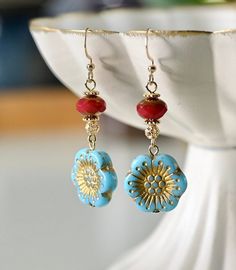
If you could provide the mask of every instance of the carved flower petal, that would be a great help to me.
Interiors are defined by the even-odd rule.
[[[77,188],[77,193],[80,200],[85,204],[90,204],[90,197],[86,196],[82,193],[81,192],[79,188]]]
[[[140,210],[146,212],[158,212],[158,210],[162,208],[160,204],[160,202],[151,202],[151,204],[147,205],[146,205],[141,197],[138,197],[136,201],[136,207]]]
[[[92,151],[88,149],[89,153],[90,154],[88,154],[97,165],[97,168],[102,169],[108,167],[113,167],[112,164],[112,162],[108,154],[103,151],[94,150]]]
[[[124,183],[124,188],[128,195],[133,198],[137,197],[139,195],[139,191],[137,189],[136,180],[137,182],[138,178],[132,174],[130,172],[126,177]]]
[[[114,191],[116,189],[117,185],[117,176],[113,169],[111,167],[109,171],[106,171],[100,170],[99,174],[101,178],[102,183],[101,184],[100,192],[103,193],[110,191]]]
[[[84,148],[80,149],[76,154],[75,157],[75,161],[82,159],[85,159],[86,155],[87,157],[88,148]]]
[[[177,205],[179,200],[175,196],[171,196],[170,195],[169,200],[167,203],[165,202],[162,203],[162,208],[161,206],[160,211],[167,212],[173,210]]]
[[[164,166],[165,167],[169,167],[170,169],[169,168],[169,173],[174,173],[179,167],[176,161],[172,156],[165,154],[159,154],[154,158],[153,163],[154,166],[158,166],[160,162],[162,162]]]
[[[187,180],[185,176],[182,172],[183,171],[179,171],[178,175],[176,174],[173,175],[172,178],[175,182],[175,189],[172,190],[171,193],[172,194],[175,196],[180,197],[185,191],[187,187]]]
[[[101,194],[101,195],[97,201],[96,199],[94,206],[97,207],[102,207],[106,205],[110,202],[112,196],[112,192],[109,192],[105,193]]]
[[[134,160],[131,165],[131,172],[135,175],[140,175],[140,171],[145,170],[146,170],[146,167],[150,167],[152,163],[151,157],[148,155],[140,155],[138,156],[134,159]]]
[[[73,167],[72,166],[71,178],[73,185],[76,185],[74,186],[78,187],[78,182],[76,180],[76,176],[78,168],[77,162],[75,160]]]

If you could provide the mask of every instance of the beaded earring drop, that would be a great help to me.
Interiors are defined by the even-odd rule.
[[[84,116],[83,119],[86,123],[85,127],[88,134],[88,139],[89,147],[79,150],[76,154],[71,176],[73,183],[76,187],[79,199],[85,204],[95,207],[100,207],[108,204],[117,185],[117,176],[113,168],[112,161],[108,154],[102,151],[95,150],[96,142],[96,135],[99,130],[99,115],[105,111],[106,107],[105,101],[99,96],[99,92],[95,90],[96,84],[93,74],[95,67],[91,57],[88,53],[87,48],[87,33],[92,30],[87,28],[85,31],[84,48],[86,57],[90,60],[87,66],[88,72],[88,77],[85,83],[86,90],[83,97],[79,99],[76,105],[76,109]]]
[[[148,38],[150,29],[147,29],[146,34],[146,50],[147,58],[151,61],[151,65],[148,67],[149,77],[146,87],[147,91],[144,95],[144,99],[137,104],[137,113],[144,119],[147,126],[145,133],[146,137],[151,140],[149,148],[149,155],[140,155],[133,160],[131,167],[131,169],[125,178],[124,187],[129,196],[136,202],[136,206],[142,211],[155,213],[164,211],[165,212],[173,210],[177,206],[179,199],[185,191],[187,187],[187,181],[185,176],[179,167],[175,159],[169,155],[165,154],[159,154],[159,149],[157,145],[157,139],[159,135],[159,127],[158,129],[159,120],[167,111],[167,106],[165,102],[160,99],[160,95],[156,92],[157,88],[157,84],[154,79],[154,75],[156,68],[153,58],[150,56],[148,46]]]

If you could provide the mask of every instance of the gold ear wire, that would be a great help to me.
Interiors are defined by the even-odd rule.
[[[150,56],[149,49],[148,45],[149,47],[149,32],[153,31],[149,28],[146,30],[146,34],[145,45],[147,58],[151,61],[152,65],[156,65],[154,63],[154,59]]]
[[[149,33],[152,31],[149,27],[146,31],[145,44],[146,54],[148,59],[151,61],[151,65],[149,67],[148,65],[149,77],[147,84],[146,83],[146,88],[150,94],[154,94],[156,92],[157,88],[157,83],[156,83],[154,78],[154,74],[156,70],[156,66],[154,60],[151,56],[149,52]]]
[[[85,54],[87,58],[88,60],[89,58],[89,64],[87,65],[88,73],[88,77],[85,83],[86,88],[88,89],[90,94],[92,93],[97,94],[99,93],[94,91],[96,87],[96,83],[94,79],[93,71],[95,68],[95,66],[93,62],[92,58],[88,52],[87,45],[87,38],[89,30],[91,33],[92,31],[92,30],[88,28],[86,28],[85,31],[84,44],[84,48]]]
[[[85,31],[84,46],[85,53],[86,57],[90,60],[90,64],[93,64],[92,57],[88,54],[87,45],[87,39],[88,31],[91,31],[92,33],[92,30],[88,28],[86,28]]]

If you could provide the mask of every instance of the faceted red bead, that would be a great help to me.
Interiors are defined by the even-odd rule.
[[[95,95],[88,95],[81,98],[77,101],[76,106],[77,111],[84,115],[93,115],[95,114],[104,112],[106,108],[106,104],[104,100],[100,97]]]
[[[167,111],[167,106],[165,102],[160,99],[156,98],[146,98],[137,104],[137,111],[140,116],[145,119],[151,119],[156,120],[161,118]]]

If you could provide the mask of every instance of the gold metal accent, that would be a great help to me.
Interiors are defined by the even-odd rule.
[[[214,34],[232,32],[236,32],[236,29],[227,29],[223,30],[214,31],[192,30],[152,30],[152,34],[156,36],[172,37],[179,36],[185,37],[188,36],[207,34],[207,35]],[[43,32],[48,33],[52,33],[59,32],[67,34],[75,34],[82,35],[84,34],[84,30],[80,29],[67,29],[52,27],[41,25],[39,25],[35,22],[37,21],[45,18],[39,18],[31,20],[29,26],[31,31]],[[112,35],[112,34],[132,36],[136,37],[142,35],[140,36],[145,35],[146,31],[140,30],[132,30],[125,32],[112,31],[99,29],[100,30],[93,30],[93,32],[99,35]]]
[[[149,52],[149,33],[152,31],[149,27],[146,31],[145,42],[145,46],[147,58],[151,61],[151,64],[152,65],[148,66],[149,76],[148,81],[146,85],[146,88],[150,94],[154,94],[156,91],[158,86],[156,82],[155,83],[154,74],[156,70],[156,66],[153,57],[152,58]]]
[[[98,117],[96,118],[87,118],[85,128],[89,135],[90,134],[96,134],[98,133],[100,129],[99,122],[98,123],[99,119]]]
[[[92,197],[92,201],[96,201],[98,197],[98,192],[100,188],[101,184],[101,178],[94,162],[90,160],[79,160],[78,163],[78,169],[76,177],[82,196],[87,197]]]
[[[145,45],[147,58],[151,61],[151,65],[155,67],[154,59],[150,56],[149,49],[149,32],[153,31],[149,28],[146,30],[146,32]]]
[[[153,123],[158,124],[161,122],[157,119],[146,119],[145,122],[147,124]]]
[[[111,166],[104,166],[106,167],[102,167],[101,170],[104,172],[113,172],[114,170],[115,169]]]
[[[91,95],[92,91],[94,95],[95,94],[94,90],[96,87],[96,83],[94,79],[94,76],[93,71],[95,68],[95,66],[93,62],[92,58],[88,52],[87,45],[87,36],[89,31],[92,32],[92,30],[88,28],[86,28],[85,31],[84,44],[84,48],[85,54],[88,60],[89,60],[89,64],[87,65],[88,73],[88,77],[85,83],[85,86],[89,92],[87,93],[86,91],[86,94],[90,93]]]
[[[100,129],[99,122],[99,117],[97,116],[90,117],[88,116],[84,118],[84,122],[85,120],[86,122],[85,128],[88,134],[88,138],[89,148],[92,150],[94,150],[96,146],[96,136]]]
[[[94,89],[96,88],[96,83],[94,79],[93,78],[93,74],[90,70],[88,73],[88,78],[85,83],[85,87],[87,88],[88,92],[85,92],[86,95],[98,95],[98,94],[97,90],[95,93]]]
[[[88,139],[89,146],[91,150],[94,150],[96,146],[96,135],[94,134],[89,134]]]
[[[86,28],[85,31],[84,46],[85,53],[86,57],[90,60],[90,64],[88,65],[88,69],[92,69],[91,70],[94,68],[94,64],[93,63],[92,58],[89,54],[87,48],[87,35],[88,31],[92,31],[88,28]]]
[[[212,31],[194,30],[156,30],[152,29],[152,33],[150,33],[154,36],[165,37],[174,37],[178,36],[183,37],[199,35],[204,35],[202,34],[210,35],[216,33]],[[125,33],[124,34],[131,37],[135,37],[142,36],[146,35],[146,31],[142,30],[131,30]],[[235,30],[236,32],[236,29]]]
[[[157,139],[160,133],[160,131],[156,122],[151,122],[151,121],[147,123],[147,128],[145,130],[145,134],[148,139],[155,140]]]
[[[89,121],[94,120],[95,121],[99,121],[99,116],[97,115],[87,115],[83,117],[83,121]]]
[[[147,125],[147,128],[145,130],[145,134],[148,139],[150,139],[150,144],[148,149],[149,151],[149,153],[152,158],[156,156],[159,152],[159,147],[157,145],[157,139],[160,133],[160,131],[158,127],[159,121],[155,121],[149,120],[147,121],[145,121]]]
[[[159,152],[159,148],[155,142],[153,143],[151,143],[148,149],[149,150],[149,154],[150,154],[152,158],[156,156]]]
[[[43,32],[48,33],[46,32],[52,33],[59,32],[67,34],[76,34],[81,35],[81,36],[85,34],[85,30],[81,29],[71,29],[52,27],[43,25],[39,25],[38,22],[38,21],[46,19],[58,19],[67,15],[65,14],[62,15],[53,17],[45,18],[47,17],[42,17],[30,20],[29,25],[29,27],[31,31]],[[93,29],[92,32],[97,35],[104,35],[119,34],[119,32],[118,31],[114,31],[102,29]],[[79,11],[78,14],[80,15]]]
[[[139,172],[138,174],[132,173],[132,175],[138,180],[134,181],[129,181],[128,185],[132,186],[133,193],[138,192],[138,195],[133,200],[138,200],[141,196],[140,205],[145,205],[146,209],[150,209],[153,202],[155,206],[154,212],[158,212],[158,204],[160,204],[163,209],[165,207],[163,203],[169,203],[173,206],[173,202],[169,199],[172,196],[178,199],[178,197],[173,194],[172,195],[172,191],[176,189],[175,179],[172,178],[173,173],[170,173],[170,167],[168,166],[165,167],[162,161],[159,162],[157,166],[154,165],[152,160],[152,166],[150,167],[144,165],[144,168],[140,168]]]

